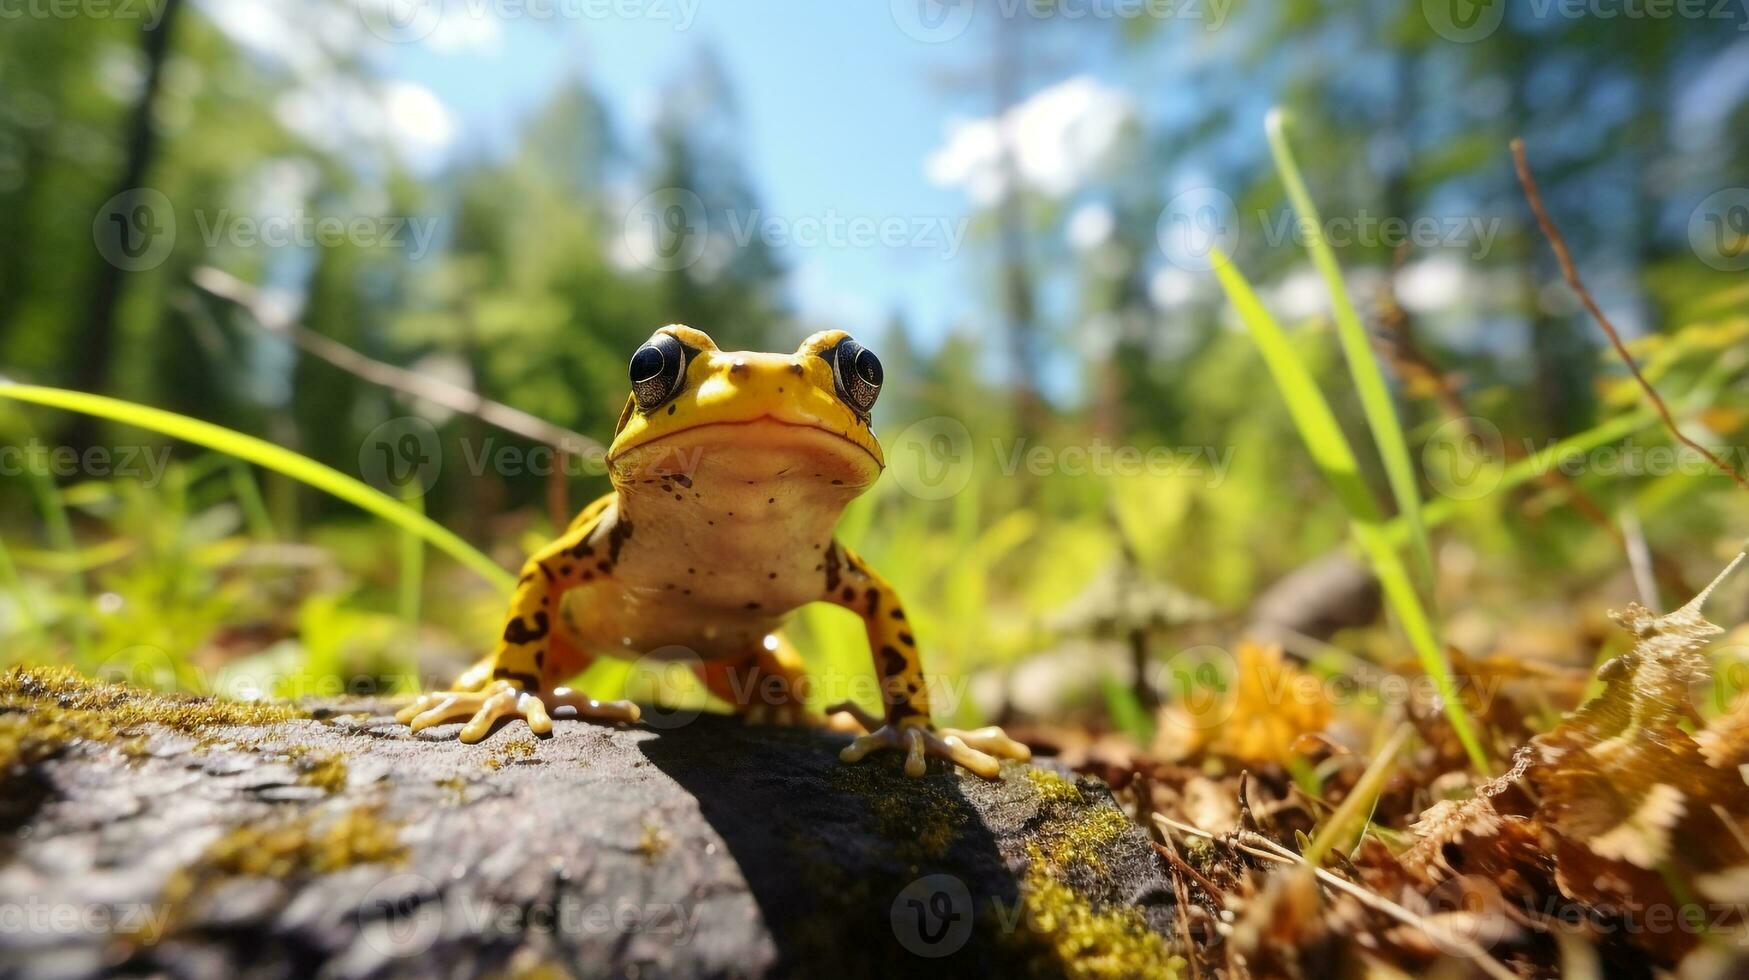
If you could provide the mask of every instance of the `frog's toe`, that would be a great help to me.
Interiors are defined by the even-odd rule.
[[[931,756],[947,760],[985,779],[997,779],[1000,774],[1000,760],[996,757],[1023,759],[1030,757],[1030,751],[997,729],[981,729],[970,733],[954,729],[934,730],[924,724],[883,724],[868,734],[857,738],[840,753],[841,761],[854,764],[873,752],[884,749],[902,749],[906,754],[904,769],[906,775],[915,778],[926,774],[926,758]]]
[[[471,744],[481,741],[490,733],[494,724],[508,714],[522,707],[518,702],[521,697],[531,698],[538,703],[539,699],[531,695],[521,695],[515,689],[506,687],[475,697],[479,699],[477,711],[457,735],[461,742]]]
[[[480,695],[466,692],[446,692],[438,694],[425,696],[403,710],[402,714],[411,713],[405,720],[414,733],[434,726],[471,717],[478,711],[484,698]]]
[[[415,717],[439,703],[448,695],[442,694],[424,694],[416,697],[407,704],[396,711],[394,717],[397,722],[403,724],[409,724]]]
[[[544,695],[524,691],[501,679],[477,691],[448,691],[422,695],[398,711],[395,718],[415,732],[438,725],[459,721],[467,722],[457,735],[463,743],[476,743],[487,737],[498,722],[506,718],[523,718],[535,735],[549,735],[554,727],[549,707],[570,707],[581,717],[614,721],[636,722],[640,716],[638,705],[628,701],[598,701],[569,688],[559,687]]]
[[[853,701],[844,701],[827,707],[826,711],[829,719],[829,726],[835,730],[853,733],[873,732],[882,726],[881,719],[871,714]]]
[[[507,717],[525,719],[532,733],[541,736],[549,735],[554,727],[549,707],[570,707],[581,717],[613,721],[636,722],[640,716],[640,708],[630,701],[598,701],[567,687],[559,687],[544,695],[522,691],[506,683],[501,682],[476,695],[470,695],[470,702],[479,706],[457,737],[464,743],[476,743],[487,737],[499,721]]]
[[[553,690],[546,700],[554,707],[568,706],[575,710],[578,716],[612,721],[637,722],[641,716],[639,705],[627,700],[600,701],[567,687],[558,687]]]
[[[987,726],[982,728],[967,730],[948,728],[941,729],[936,733],[945,741],[957,741],[973,749],[1000,758],[1028,762],[1031,758],[1030,747],[1011,738],[999,726]]]

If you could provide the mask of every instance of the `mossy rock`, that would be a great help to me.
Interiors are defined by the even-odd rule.
[[[754,727],[709,714],[665,726],[608,727],[560,718],[551,738],[535,739],[514,722],[474,747],[453,741],[454,725],[409,735],[382,701],[317,702],[298,710],[243,708],[88,686],[67,675],[12,674],[0,682],[0,731],[17,747],[0,776],[7,835],[0,844],[0,909],[19,909],[18,922],[0,922],[0,975],[69,977],[153,973],[192,977],[316,975],[343,977],[550,973],[557,976],[1167,976],[1171,891],[1145,838],[1116,808],[1104,786],[1013,763],[992,783],[934,764],[924,779],[906,779],[890,754],[847,767],[835,758],[845,738],[806,730]]]

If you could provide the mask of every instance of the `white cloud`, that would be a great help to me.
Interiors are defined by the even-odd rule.
[[[1475,293],[1476,283],[1468,265],[1453,256],[1438,256],[1409,263],[1397,276],[1395,286],[1399,301],[1405,310],[1413,314],[1426,314],[1450,309],[1459,305],[1465,296]]]
[[[412,168],[428,171],[440,166],[457,137],[456,118],[430,90],[412,82],[362,77],[341,67],[344,62],[380,48],[387,43],[369,31],[364,17],[370,0],[320,5],[303,0],[201,0],[202,9],[215,26],[245,50],[288,71],[292,79],[274,105],[276,119],[310,143],[332,153],[353,155],[385,146]],[[499,29],[495,21],[456,14],[446,15],[422,42],[442,51],[445,46],[489,45]]]
[[[1094,249],[1108,241],[1115,229],[1115,217],[1110,207],[1102,203],[1094,202],[1079,206],[1068,219],[1066,232],[1069,243],[1077,250],[1084,251]]]
[[[365,144],[386,144],[409,166],[425,172],[440,166],[456,137],[457,126],[451,113],[429,89],[411,82],[397,81],[385,83],[331,76],[323,80],[307,82],[281,96],[275,106],[276,119],[314,145],[333,153],[348,153]]]
[[[398,81],[387,84],[384,96],[389,138],[411,162],[432,163],[439,160],[456,138],[456,124],[454,118],[438,97],[426,87],[410,82]]]
[[[203,0],[201,8],[211,22],[230,39],[256,55],[284,66],[301,76],[321,71],[328,66],[332,55],[353,53],[357,50],[365,25],[355,17],[342,21],[334,15],[345,12],[326,5],[277,0]]]
[[[936,185],[962,188],[975,203],[983,207],[996,203],[1009,191],[1003,158],[1004,133],[1013,150],[1013,168],[1022,187],[1060,198],[1086,183],[1110,159],[1135,115],[1134,104],[1124,92],[1104,85],[1089,76],[1078,76],[1044,89],[998,116],[950,123],[946,143],[926,160],[926,176]]]
[[[1299,320],[1323,314],[1328,308],[1328,294],[1322,278],[1315,270],[1308,266],[1298,268],[1284,277],[1272,291],[1272,300],[1268,305],[1285,320]]]
[[[1188,271],[1175,266],[1167,265],[1160,268],[1150,277],[1148,285],[1149,297],[1156,308],[1163,311],[1169,311],[1188,304],[1199,296],[1198,278]]]
[[[453,2],[444,5],[441,19],[423,42],[433,50],[445,54],[469,52],[496,54],[502,50],[504,43],[504,32],[499,19],[492,15],[490,7]]]

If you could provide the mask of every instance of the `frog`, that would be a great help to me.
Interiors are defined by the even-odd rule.
[[[460,674],[448,690],[420,695],[399,710],[395,719],[415,732],[459,721],[458,740],[472,744],[520,718],[536,736],[551,735],[554,710],[568,707],[579,718],[614,724],[637,723],[642,709],[630,700],[598,700],[565,684],[600,657],[685,663],[746,722],[843,728],[858,734],[839,754],[849,764],[881,751],[902,751],[904,774],[921,778],[934,757],[986,779],[1000,779],[1002,760],[1028,760],[1029,749],[996,726],[968,729],[935,726],[915,629],[895,589],[833,533],[846,506],[875,483],[886,463],[870,417],[885,378],[880,358],[841,329],[814,332],[789,355],[720,349],[707,333],[679,323],[661,327],[633,353],[628,366],[629,392],[604,459],[611,490],[582,509],[561,535],[533,553],[520,569],[503,628],[490,654]],[[806,663],[783,629],[798,609],[819,601],[847,608],[863,620],[882,703],[879,716],[848,700],[816,714],[808,709]]]

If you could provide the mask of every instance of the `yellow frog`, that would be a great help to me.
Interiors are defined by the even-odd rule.
[[[852,704],[836,705],[867,730],[840,754],[849,763],[885,747],[904,750],[907,775],[922,776],[927,755],[945,758],[987,779],[999,776],[999,758],[1027,759],[1030,752],[996,727],[965,731],[932,726],[925,677],[911,626],[893,588],[831,535],[844,507],[877,479],[885,461],[868,419],[884,378],[878,358],[842,331],[817,332],[790,355],[721,351],[706,333],[679,324],[658,330],[630,359],[631,392],[606,458],[613,490],[584,509],[563,535],[530,558],[522,569],[504,630],[492,654],[462,674],[451,691],[423,695],[396,714],[415,731],[466,718],[459,739],[477,743],[504,717],[522,717],[537,735],[551,732],[550,709],[569,705],[579,716],[627,722],[639,720],[639,707],[628,701],[600,702],[559,684],[602,656],[693,659],[706,686],[754,722],[819,723],[803,706],[804,670],[799,656],[777,631],[795,608],[821,600],[851,609],[864,620],[885,707],[885,718],[874,718]]]

